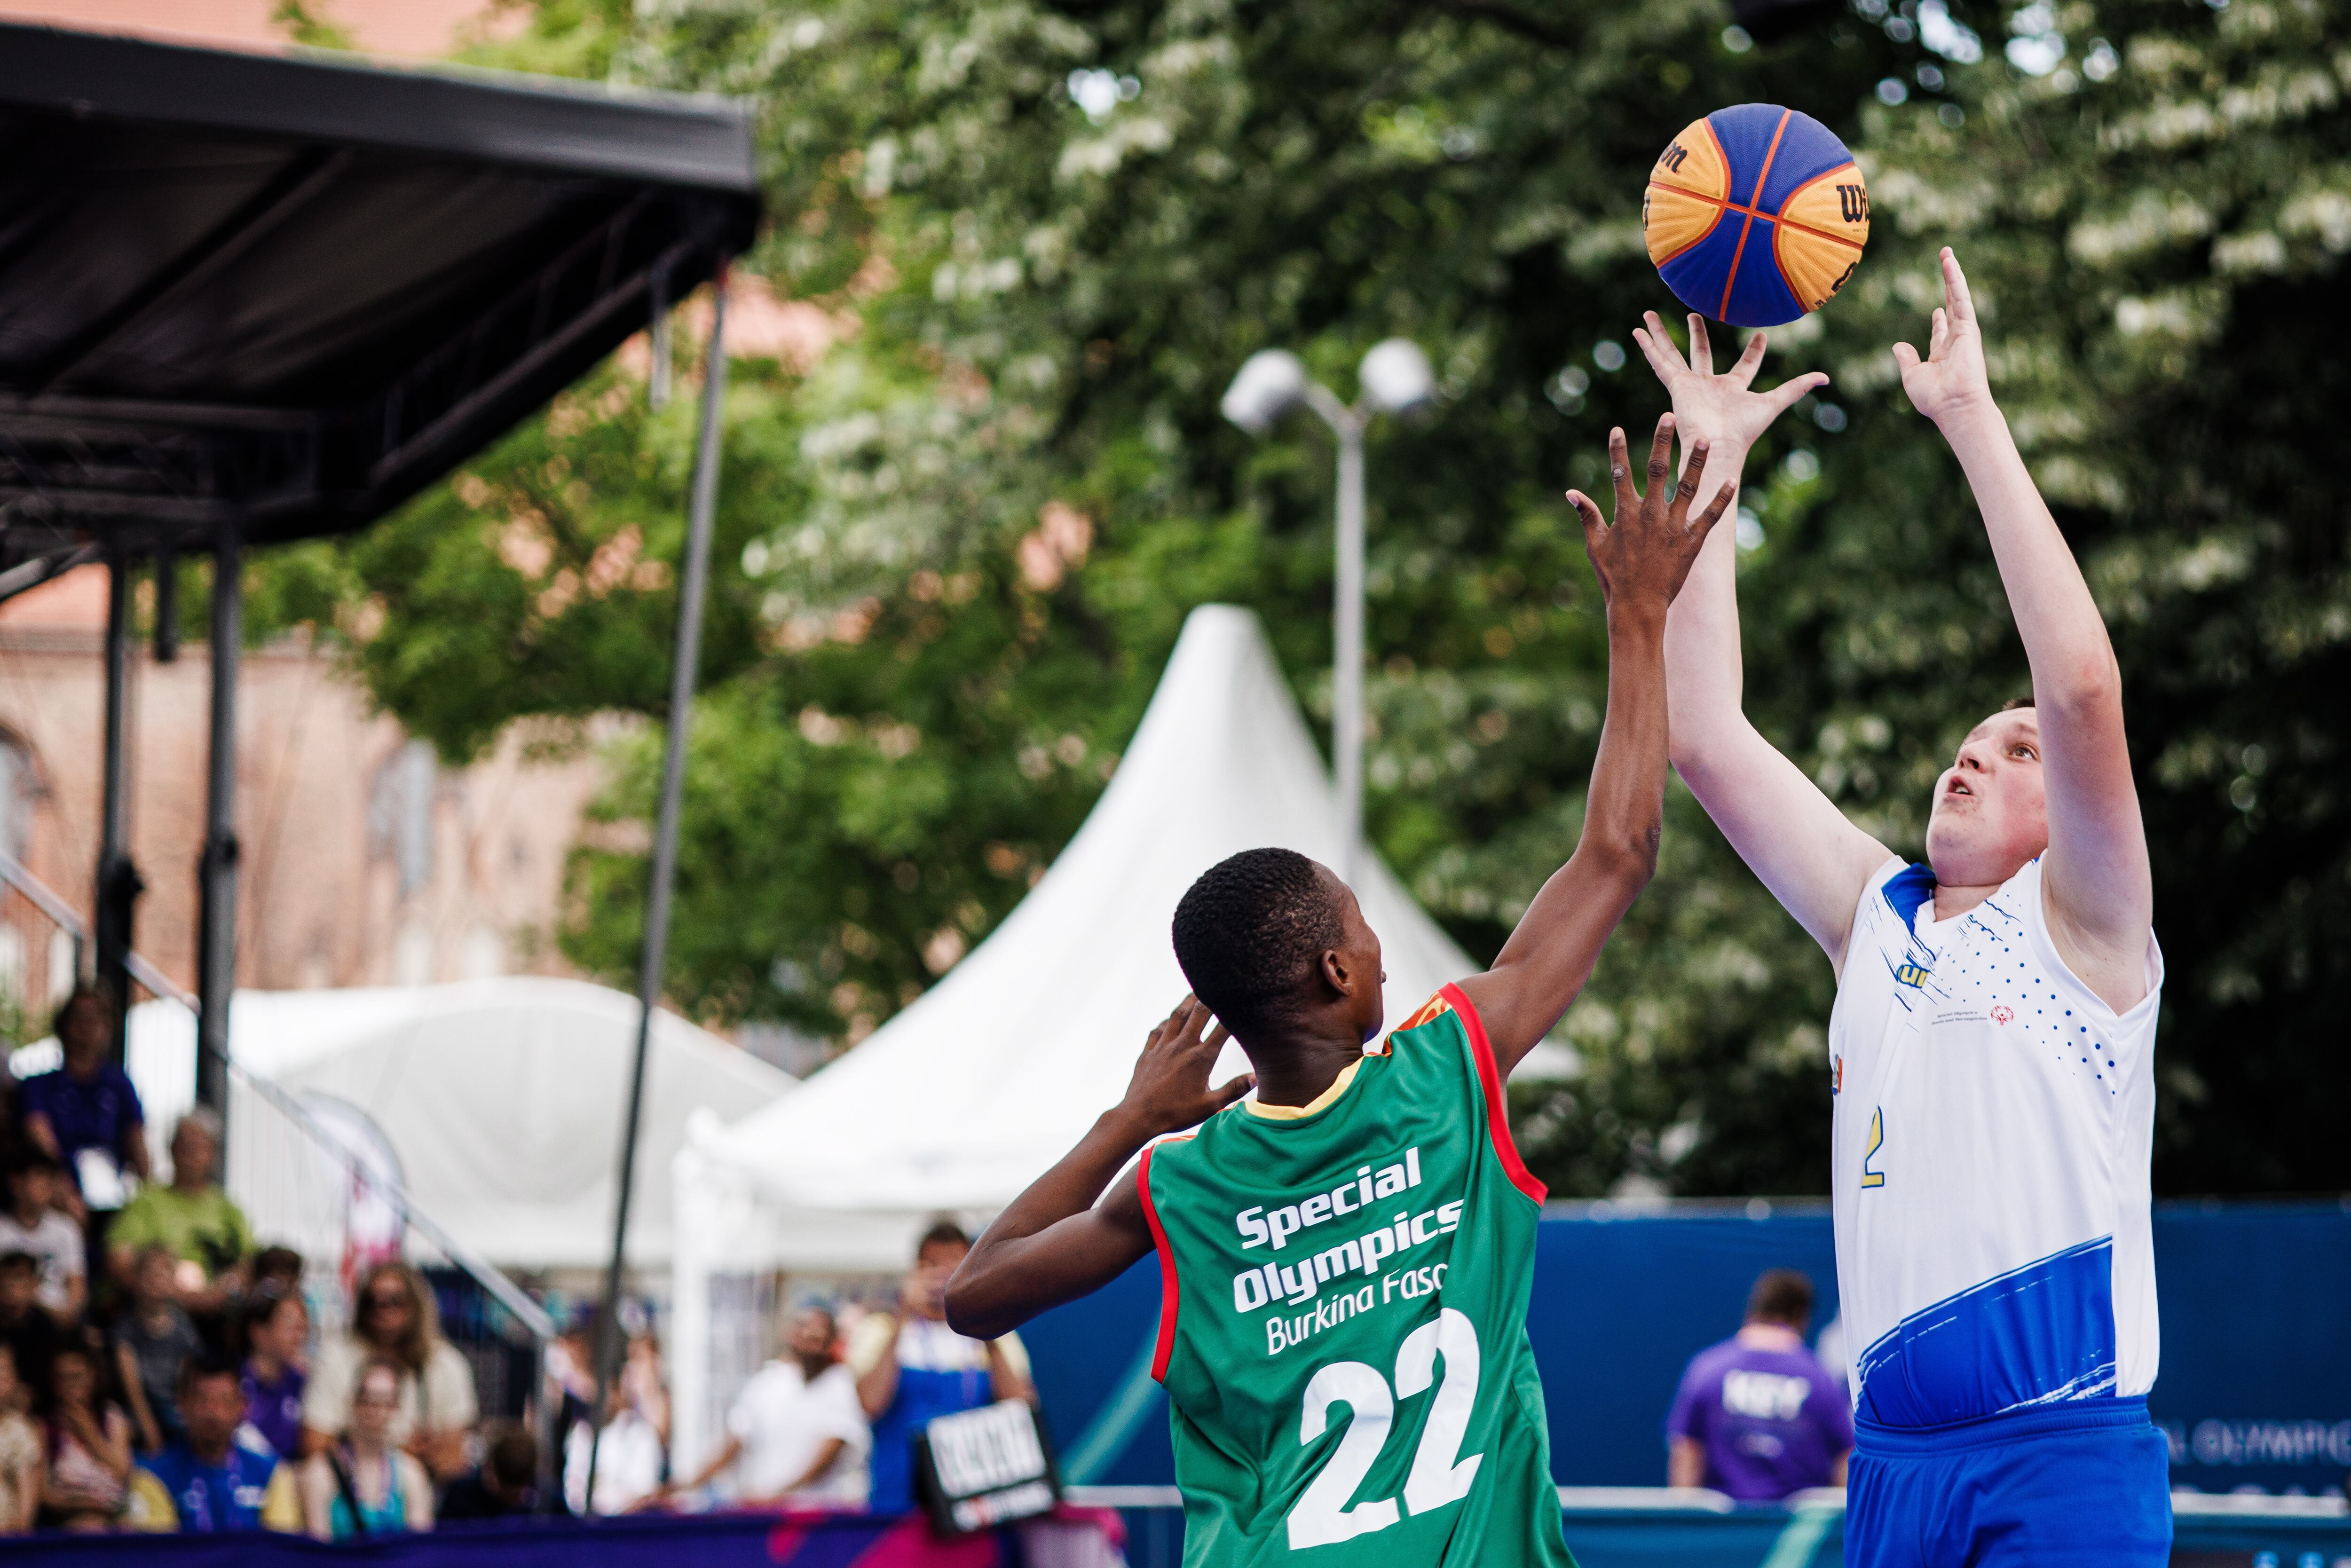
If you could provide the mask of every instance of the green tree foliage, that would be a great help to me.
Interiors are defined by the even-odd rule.
[[[2345,635],[2342,538],[2320,423],[2342,365],[2311,325],[2351,238],[2342,26],[2319,5],[2135,0],[2019,11],[1858,0],[1758,44],[1710,3],[1086,5],[842,0],[809,8],[553,0],[486,58],[757,99],[772,229],[747,266],[846,335],[815,365],[749,364],[730,398],[717,605],[691,765],[671,988],[690,1008],[860,1036],[1001,917],[1084,816],[1192,604],[1217,598],[1258,608],[1311,713],[1328,713],[1330,451],[1308,421],[1255,444],[1217,419],[1217,396],[1249,351],[1290,345],[1344,397],[1364,349],[1402,332],[1431,351],[1443,392],[1425,420],[1376,427],[1372,446],[1370,829],[1383,852],[1472,954],[1489,954],[1577,832],[1605,685],[1596,597],[1561,488],[1594,483],[1609,423],[1646,429],[1664,400],[1625,348],[1640,309],[1670,308],[1638,235],[1642,174],[1676,131],[1722,103],[1778,100],[1818,115],[1863,155],[1879,210],[1871,254],[1846,296],[1785,335],[1778,365],[1834,373],[1757,455],[1741,566],[1751,709],[1766,731],[1889,844],[1916,854],[1929,784],[1960,733],[2026,680],[1979,522],[1939,439],[1903,404],[1886,345],[1923,332],[1935,245],[1959,243],[1989,307],[2000,392],[2116,627],[2174,963],[2164,1053],[2163,1178],[2177,1188],[2273,1188],[2346,1180],[2319,1119],[2346,1099],[2341,1057],[2318,1042],[2343,998],[2344,812],[2333,778]],[[456,757],[520,716],[658,709],[684,477],[685,414],[646,415],[637,381],[609,371],[340,559],[339,620],[377,697]],[[1520,1092],[1522,1143],[1559,1191],[1600,1193],[1632,1175],[1690,1193],[1824,1189],[1826,965],[1677,790],[1661,873],[1562,1029],[1585,1065],[1572,1083]],[[641,739],[576,859],[567,951],[593,968],[629,971],[655,747]],[[592,570],[632,529],[629,573]]]

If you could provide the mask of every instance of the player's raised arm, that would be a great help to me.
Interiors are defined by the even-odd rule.
[[[1196,998],[1188,995],[1148,1039],[1121,1103],[1102,1115],[1076,1147],[1004,1209],[974,1245],[947,1285],[946,1305],[949,1326],[973,1338],[994,1339],[1043,1311],[1103,1286],[1152,1249],[1153,1243],[1134,1182],[1113,1179],[1153,1139],[1194,1126],[1247,1093],[1255,1080],[1247,1074],[1213,1088],[1207,1079],[1228,1034]]]
[[[1610,639],[1608,703],[1578,844],[1568,862],[1544,883],[1489,971],[1460,982],[1483,1019],[1499,1066],[1505,1075],[1552,1029],[1582,988],[1610,934],[1654,873],[1661,829],[1667,737],[1664,637],[1667,612],[1714,526],[1733,499],[1727,486],[1696,516],[1691,510],[1708,459],[1700,444],[1677,487],[1671,481],[1672,415],[1657,424],[1648,466],[1646,497],[1634,489],[1625,433],[1611,431],[1610,452],[1615,502],[1614,523],[1604,523],[1597,507],[1579,491],[1568,493],[1583,523],[1586,547],[1602,587]]]
[[[2084,980],[2119,1012],[2136,1004],[2148,988],[2147,952],[2152,920],[2152,875],[2125,735],[2118,666],[2103,622],[2081,571],[2035,486],[1990,390],[1980,329],[1967,280],[1952,250],[1939,253],[1947,303],[1933,314],[1928,358],[1905,342],[1893,350],[1911,403],[1936,423],[1958,457],[1980,507],[2005,591],[2029,660],[2048,816],[2043,885],[2053,939]]]
[[[1733,529],[1721,529],[1708,542],[1670,612],[1666,640],[1674,767],[1747,864],[1823,947],[1839,972],[1860,892],[1891,852],[1850,822],[1804,773],[1770,744],[1745,716]],[[1710,467],[1736,486],[1751,444],[1788,406],[1828,380],[1817,372],[1797,377],[1767,393],[1750,390],[1765,351],[1765,335],[1757,332],[1729,372],[1716,375],[1704,319],[1689,317],[1690,353],[1685,361],[1653,311],[1633,335],[1670,394],[1686,446],[1706,439]]]

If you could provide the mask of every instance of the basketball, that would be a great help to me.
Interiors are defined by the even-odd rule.
[[[1649,255],[1672,292],[1691,309],[1735,327],[1779,326],[1823,306],[1854,276],[1868,235],[1869,204],[1863,175],[1841,140],[1807,114],[1773,105],[1745,104],[1719,110],[1688,125],[1669,145],[1652,170],[1643,206],[1643,229]]]

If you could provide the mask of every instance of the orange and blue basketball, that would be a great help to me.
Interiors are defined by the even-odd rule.
[[[1868,235],[1869,208],[1865,181],[1850,153],[1835,134],[1807,114],[1773,105],[1746,104],[1722,110],[1692,123],[1669,145],[1652,171],[1643,207],[1643,228],[1649,254],[1667,286],[1691,310],[1739,327],[1776,327],[1822,307],[1854,276]]]

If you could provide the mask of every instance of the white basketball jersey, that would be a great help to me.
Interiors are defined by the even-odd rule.
[[[1842,1312],[1855,1354],[1852,1384],[1858,1417],[1890,1427],[1934,1427],[2061,1401],[2144,1396],[2158,1374],[2158,1327],[2150,1229],[2153,1050],[2162,975],[2160,951],[2149,937],[2147,995],[2119,1017],[2065,967],[2049,938],[2037,858],[1972,911],[1937,922],[1930,869],[1889,860],[1868,882],[1856,912],[1829,1034],[1834,1086],[1834,1204]]]

